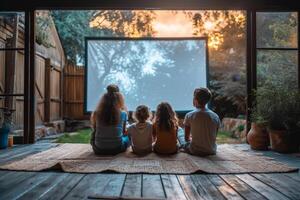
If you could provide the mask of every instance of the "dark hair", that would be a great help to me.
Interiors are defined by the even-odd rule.
[[[107,86],[106,89],[108,93],[116,92],[120,92],[119,87],[118,86],[114,84],[111,84]]]
[[[117,90],[118,86],[109,85],[108,87],[107,85],[107,93],[106,93],[102,96],[100,101],[95,112],[97,118],[101,124],[106,125],[116,125],[119,123],[120,117],[121,108],[124,106],[124,100],[122,94]]]
[[[173,129],[178,126],[178,120],[175,112],[172,108],[170,104],[166,102],[161,102],[157,107],[155,118],[154,122],[156,123],[159,130],[168,131],[172,130]]]
[[[198,104],[202,105],[206,105],[210,100],[212,96],[212,95],[209,89],[207,88],[196,88],[194,91],[194,98],[198,103]]]
[[[151,115],[150,111],[148,107],[144,105],[139,105],[136,109],[136,111],[134,113],[134,117],[137,121],[141,122],[145,122]]]

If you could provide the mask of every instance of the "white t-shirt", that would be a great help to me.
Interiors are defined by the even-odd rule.
[[[133,151],[136,153],[147,153],[152,151],[152,129],[153,131],[152,125],[150,122],[146,122],[144,123],[135,123],[129,126],[128,129],[128,135],[131,139],[131,143]]]
[[[217,150],[216,142],[216,138],[218,129],[221,123],[219,118],[217,114],[210,110],[206,108],[204,109],[197,109],[186,114],[184,121],[184,125],[190,127],[190,128],[192,139],[190,146],[190,149],[191,153],[197,155],[197,154],[201,155],[206,154],[216,154],[216,148]]]

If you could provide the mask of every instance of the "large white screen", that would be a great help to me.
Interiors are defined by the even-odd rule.
[[[161,101],[168,101],[176,111],[181,111],[190,110],[193,108],[192,104],[193,92],[196,87],[207,87],[206,40],[200,39],[153,39],[150,40],[112,39],[111,40],[105,39],[87,39],[87,65],[86,88],[87,92],[86,101],[86,107],[87,111],[94,111],[101,96],[106,90],[107,84],[117,84],[125,97],[125,102],[128,110],[134,110],[138,105],[143,104],[148,105],[153,111]]]

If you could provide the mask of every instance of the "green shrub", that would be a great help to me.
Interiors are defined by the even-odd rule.
[[[256,101],[253,107],[252,117],[251,115],[252,122],[254,122],[262,124],[266,124],[270,129],[279,130],[284,130],[295,131],[300,129],[300,94],[298,90],[287,89],[283,88],[269,87],[260,87],[255,93]]]

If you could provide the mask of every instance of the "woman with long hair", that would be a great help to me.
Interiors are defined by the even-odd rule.
[[[175,111],[172,108],[170,104],[166,102],[161,102],[157,107],[157,109],[155,115],[153,126],[153,136],[156,141],[154,145],[154,152],[155,152],[159,154],[172,154],[177,153],[178,147],[177,141],[178,121]]]
[[[126,151],[129,144],[129,138],[125,135],[126,129],[127,114],[124,109],[125,107],[123,95],[119,91],[118,86],[114,85],[107,86],[107,91],[101,98],[96,110],[92,113],[91,118],[91,122],[93,130],[91,141],[91,144],[95,153],[95,154],[112,155],[122,152]]]

